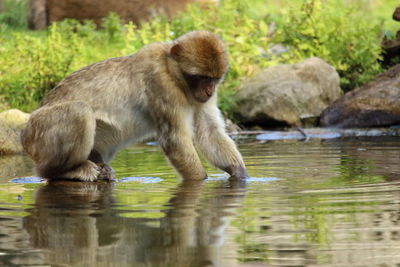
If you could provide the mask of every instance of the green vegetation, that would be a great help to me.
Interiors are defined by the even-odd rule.
[[[381,53],[380,42],[383,35],[394,36],[397,25],[391,21],[391,15],[398,1],[388,0],[383,4],[378,1],[368,1],[318,0],[255,0],[251,1],[221,0],[219,7],[211,6],[206,9],[193,5],[185,12],[169,20],[161,16],[138,27],[132,24],[122,25],[117,15],[111,13],[97,30],[91,21],[82,23],[72,20],[55,23],[46,31],[36,32],[25,30],[26,24],[24,15],[25,1],[5,0],[6,11],[0,15],[0,98],[11,106],[30,112],[36,106],[44,94],[68,74],[88,64],[107,58],[125,55],[133,53],[148,43],[173,39],[191,30],[202,29],[210,30],[222,36],[229,48],[231,69],[220,90],[220,108],[230,116],[235,104],[235,92],[239,87],[241,81],[266,67],[278,64],[297,62],[311,56],[318,56],[330,63],[337,69],[342,79],[342,89],[348,90],[368,81],[382,70],[378,62]],[[272,52],[272,47],[276,44],[282,44],[285,51],[278,54]],[[276,26],[271,27],[273,21]]]
[[[296,62],[306,57],[317,56],[325,60],[335,67],[341,77],[342,89],[347,90],[351,89],[368,81],[381,71],[381,67],[377,59],[380,59],[381,52],[381,26],[377,23],[372,23],[365,18],[365,14],[357,11],[361,8],[356,5],[346,7],[342,1],[330,1],[337,3],[329,5],[324,4],[320,1],[306,1],[297,11],[291,10],[283,16],[280,29],[277,33],[277,41],[286,45],[291,48],[283,57],[287,58],[286,62]]]
[[[5,30],[6,28],[17,29],[22,28],[26,28],[27,26],[26,13],[26,1],[24,0],[3,0],[3,4],[4,12],[0,12],[0,30]]]

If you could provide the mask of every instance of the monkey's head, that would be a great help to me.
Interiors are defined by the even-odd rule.
[[[186,34],[175,40],[170,50],[170,55],[177,64],[179,71],[179,76],[183,81],[187,90],[196,101],[203,103],[212,97],[215,91],[216,86],[223,78],[228,68],[227,55],[223,41],[217,36],[207,31],[195,31]]]

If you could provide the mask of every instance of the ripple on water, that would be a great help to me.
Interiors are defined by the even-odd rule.
[[[27,184],[34,184],[45,183],[46,180],[42,178],[33,176],[31,177],[20,177],[12,179],[9,181],[10,183]]]
[[[148,183],[158,183],[163,181],[164,180],[158,177],[125,177],[115,180],[118,182],[131,182]]]
[[[248,177],[246,180],[246,182],[271,182],[279,180],[279,178],[273,177]],[[206,181],[217,181],[226,180],[228,179],[226,175],[224,174],[210,174]]]

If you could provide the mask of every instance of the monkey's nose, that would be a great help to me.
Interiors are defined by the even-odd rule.
[[[212,95],[213,91],[211,87],[207,87],[205,91],[206,91],[207,96],[211,97],[210,96]]]

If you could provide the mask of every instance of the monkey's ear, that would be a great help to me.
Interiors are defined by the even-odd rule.
[[[181,45],[177,43],[178,44],[174,44],[170,50],[170,54],[175,60],[178,57],[182,49],[182,46]]]

